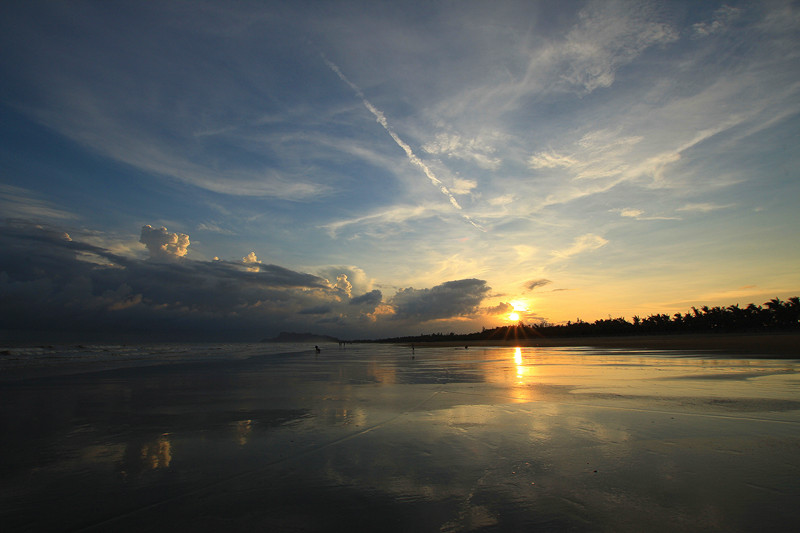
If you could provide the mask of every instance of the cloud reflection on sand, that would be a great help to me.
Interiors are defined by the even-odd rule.
[[[356,524],[385,531],[424,530],[458,531],[485,527],[507,530],[634,530],[658,523],[671,530],[744,531],[762,523],[774,529],[800,518],[796,510],[797,428],[800,423],[799,368],[796,361],[716,361],[666,354],[566,348],[416,348],[414,360],[408,347],[366,345],[329,351],[208,363],[144,367],[18,382],[0,389],[3,430],[17,437],[18,443],[2,442],[4,455],[20,459],[0,480],[3,494],[17,494],[6,502],[11,525],[55,526],[54,518],[31,513],[25,504],[59,493],[58,525],[77,528],[89,522],[122,527],[132,518],[137,527],[178,523],[200,529],[247,520],[248,527],[317,530],[333,525]],[[9,406],[28,406],[27,414]],[[83,491],[66,490],[79,484]]]
[[[156,441],[148,443],[142,446],[141,453],[142,462],[153,470],[165,468],[169,468],[172,458],[172,454],[171,443],[169,439],[169,434],[162,434]]]

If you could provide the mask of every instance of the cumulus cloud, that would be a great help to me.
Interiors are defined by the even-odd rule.
[[[315,274],[328,280],[337,279],[342,275],[346,276],[347,282],[350,286],[349,295],[356,294],[362,294],[371,291],[373,287],[374,280],[370,278],[362,268],[351,265],[334,265],[316,269]]]
[[[407,288],[399,290],[388,302],[393,306],[396,318],[411,318],[423,321],[446,318],[465,316],[475,313],[482,300],[486,297],[490,289],[484,280],[474,279],[463,279],[443,283],[429,289],[421,289]]]
[[[189,236],[185,234],[169,233],[166,227],[162,227],[157,229],[149,225],[144,225],[141,230],[140,243],[145,245],[152,260],[174,260],[186,256],[190,243]]]
[[[514,311],[514,307],[511,303],[501,302],[496,306],[487,308],[486,311],[487,314],[497,316],[502,316],[507,315],[513,311]]]
[[[337,280],[335,284],[332,285],[332,288],[340,295],[345,298],[350,298],[352,290],[352,284],[349,282],[346,274],[342,274],[337,276]]]
[[[253,272],[257,272],[260,270],[259,266],[261,263],[254,251],[251,251],[248,255],[242,258],[242,263],[246,266],[247,270]]]
[[[542,278],[540,279],[531,280],[525,283],[525,288],[530,291],[542,287],[551,283],[551,281],[547,279]]]

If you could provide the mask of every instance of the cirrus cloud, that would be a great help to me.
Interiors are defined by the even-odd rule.
[[[608,243],[608,240],[597,235],[589,233],[576,238],[571,246],[562,250],[556,250],[550,253],[551,255],[558,259],[565,259],[584,252],[598,249],[604,246]]]

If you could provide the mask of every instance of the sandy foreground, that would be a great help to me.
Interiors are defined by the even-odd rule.
[[[181,356],[161,365],[157,346],[126,359],[137,364],[109,369],[113,354],[94,367],[83,359],[78,372],[30,375],[0,382],[0,520],[5,531],[695,531],[796,531],[800,508],[800,360],[757,358],[691,349],[656,351],[652,347],[524,346],[493,347],[368,345],[324,346],[318,356],[311,347],[295,347],[295,353],[270,353],[267,347],[230,345],[206,352],[168,348]]]

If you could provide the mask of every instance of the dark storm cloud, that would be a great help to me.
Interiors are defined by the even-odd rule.
[[[487,309],[487,313],[491,315],[505,315],[514,311],[514,306],[510,304],[505,302],[500,302],[497,306],[491,307]]]
[[[165,230],[148,228],[143,239],[144,246],[156,246],[155,258],[142,259],[115,253],[106,248],[81,241],[81,237],[52,228],[12,221],[0,227],[0,334],[10,338],[21,331],[86,338],[114,338],[121,333],[132,339],[234,339],[253,340],[286,331],[309,331],[340,336],[392,336],[405,327],[415,327],[418,322],[464,317],[475,314],[490,289],[483,280],[467,279],[446,282],[431,288],[403,288],[386,302],[380,289],[351,297],[346,275],[340,273],[335,284],[324,278],[257,261],[196,261],[176,254],[187,254],[189,238]],[[169,244],[186,244],[171,251]]]
[[[72,240],[67,234],[48,228],[13,222],[0,228],[0,287],[2,328],[7,330],[114,331],[119,330],[165,332],[176,329],[206,334],[245,329],[255,330],[285,323],[292,314],[304,309],[320,308],[334,296],[326,281],[313,275],[293,271],[279,266],[260,264],[256,272],[237,262],[176,260],[167,262],[144,261],[115,254],[104,248]]]
[[[399,290],[389,302],[394,308],[396,318],[413,318],[421,321],[469,315],[475,312],[483,299],[487,296],[490,289],[484,280],[474,279],[464,279],[460,280],[449,281],[429,289],[420,289],[408,288]]]
[[[352,298],[349,302],[350,305],[355,305],[369,307],[373,309],[382,302],[382,294],[380,290],[376,289],[357,297]]]
[[[318,306],[301,310],[298,314],[311,315],[326,315],[332,311],[332,307],[327,305]]]

